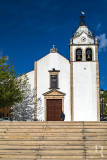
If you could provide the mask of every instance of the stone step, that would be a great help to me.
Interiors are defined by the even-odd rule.
[[[33,158],[23,158],[23,160],[41,160],[41,158],[35,158],[37,159]],[[22,158],[8,158],[8,160],[22,160]],[[64,159],[64,158],[59,159],[61,158],[56,159],[58,158],[54,159],[57,160],[71,160],[71,159],[67,158]],[[54,158],[49,159],[51,158],[42,158],[42,160],[52,160]],[[73,160],[84,160],[81,158],[72,158],[72,159]],[[7,158],[0,158],[0,160],[7,160]],[[98,159],[96,160],[102,160],[100,159],[96,158]],[[88,158],[87,160],[89,160]]]
[[[107,160],[107,123],[105,122],[0,122],[0,160],[34,160],[88,160],[100,160],[105,159]]]
[[[69,158],[64,158],[66,159],[62,158],[61,159],[59,158],[55,158],[55,160],[90,160],[90,158],[84,159],[80,157],[78,158],[71,158],[73,159]],[[37,159],[33,158],[23,158],[23,160],[41,160],[41,158],[35,158]],[[22,160],[22,158],[8,158],[8,160]],[[42,160],[52,160],[54,158],[49,159],[51,158],[42,158]],[[92,159],[94,160],[101,160],[101,157],[97,158],[99,157]],[[0,160],[7,160],[7,158],[1,158]],[[106,158],[102,158],[105,160],[107,160]]]
[[[3,149],[10,150],[14,150],[12,149],[16,150],[14,149],[19,150],[28,150],[26,149],[30,150],[34,149],[35,150],[49,150],[47,151],[52,150],[85,150],[83,149],[88,150],[92,150],[96,151],[96,149],[99,153],[101,150],[102,146],[98,145],[99,146],[93,145],[86,145],[88,146],[81,145],[75,146],[77,145],[58,145],[60,146],[56,145],[57,146],[53,145],[45,145],[41,146],[37,145],[11,145],[7,144],[5,145],[0,145],[0,150],[5,150]],[[103,149],[104,151],[106,150],[107,152],[107,145],[103,145]]]
[[[19,150],[13,150],[11,154],[10,150],[0,150],[0,155],[7,154],[9,155],[14,154],[22,154],[23,155],[24,154],[33,155],[37,154],[42,155],[83,155],[84,153],[84,151],[82,150],[33,150],[35,149],[31,150],[21,150],[17,149]]]
[[[87,125],[83,126],[82,125],[80,126],[79,126],[75,125],[77,126],[65,125],[64,126],[60,125],[59,126],[57,125],[58,126],[54,125],[47,125],[49,126],[43,125],[45,126],[41,125],[40,126],[38,125],[39,126],[35,125],[29,125],[31,126],[27,125],[17,125],[19,126],[15,125],[17,126],[13,125],[14,126],[10,125],[3,125],[5,126],[1,125],[0,128],[1,129],[63,129],[61,128],[66,129],[80,129],[84,128],[85,129],[107,129],[107,125],[95,126],[85,126]]]
[[[83,146],[85,142],[85,145],[96,145],[94,146],[98,145],[102,146],[107,145],[107,139],[106,141],[104,140],[99,140],[101,141],[97,140],[89,140],[91,141],[87,140],[75,140],[69,141],[71,140],[66,141],[68,140],[64,141],[63,139],[63,141],[59,140],[52,140],[54,141],[50,140],[51,141],[47,140],[46,141],[44,140],[39,140],[41,141],[37,140],[30,140],[32,141],[24,140],[2,140],[1,142],[0,140],[0,145],[7,145],[5,144],[10,145],[36,145],[34,146],[40,145],[40,146],[44,145],[47,146],[45,145],[49,146],[47,145],[51,146],[50,145],[54,146],[58,145],[57,146],[63,145],[62,146],[66,145],[64,146],[71,145],[79,145]]]
[[[12,132],[17,133],[24,133],[22,132],[33,133],[31,132],[36,133],[45,133],[43,132],[47,133],[45,132],[52,133],[50,132],[55,133],[60,133],[58,134],[63,133],[67,133],[65,132],[70,133],[75,133],[73,134],[78,133],[84,133],[82,132],[89,133],[107,133],[107,128],[101,129],[103,128],[93,129],[83,129],[85,128],[77,129],[66,129],[60,128],[62,129],[55,129],[57,128],[53,129],[49,128],[43,129],[38,128],[40,129],[32,129],[34,128],[30,129],[32,128],[28,129],[29,128],[25,129],[24,128],[22,129],[18,129],[20,128],[13,129],[15,128],[11,129],[10,128],[8,129],[1,129],[0,127],[0,133],[3,133],[1,132],[6,133],[12,133],[10,132],[14,133]]]
[[[43,136],[54,137],[52,136],[56,137],[54,136],[61,137],[80,137],[84,135],[85,136],[90,137],[105,136],[103,137],[107,136],[107,132],[102,132],[104,133],[100,132],[102,133],[98,132],[91,132],[93,133],[89,132],[87,133],[83,132],[79,133],[75,133],[75,134],[71,132],[62,133],[58,134],[60,133],[57,133],[53,132],[55,133],[49,132],[27,132],[25,131],[20,133],[14,132],[0,132],[0,137],[7,136],[25,136],[23,137],[28,136],[33,137],[37,136],[36,137],[40,136],[38,137]]]
[[[43,155],[35,155],[37,154],[34,155],[0,155],[0,159],[3,158],[7,158],[7,157],[8,156],[8,158],[13,158],[13,159],[18,158],[23,159],[24,158],[29,159],[30,158],[35,160],[36,159],[55,159],[53,160],[60,159],[64,158],[63,159],[65,158],[66,159],[70,159],[74,158],[77,159],[75,158],[80,159],[84,160],[82,159],[84,159],[84,155],[79,156],[81,155],[70,155],[72,156],[64,155],[58,155],[60,156],[56,155],[49,155],[51,156],[48,155],[44,156],[46,155],[41,156]],[[101,157],[99,156],[95,156],[97,157],[93,157],[96,158]]]
[[[52,159],[56,160],[57,159],[62,159],[60,158],[65,159],[70,159],[68,160],[72,159],[71,160],[74,158],[75,159],[80,159],[84,160],[84,156],[86,158],[86,160],[89,158],[90,159],[95,160],[93,159],[98,159],[99,158],[101,160],[102,159],[107,159],[107,155],[106,155],[103,157],[105,158],[101,157],[101,155],[96,153],[97,154],[91,155],[87,155],[86,157],[83,153],[83,155],[65,155],[67,154],[63,155],[65,154],[61,155],[38,155],[40,154],[36,155],[37,154],[31,155],[33,154],[27,155],[29,154],[25,155],[25,154],[22,155],[18,154],[20,155],[14,154],[8,155],[10,154],[4,155],[0,155],[0,159],[3,158],[7,158],[7,155],[9,160],[9,158],[13,159],[11,158],[15,159],[19,159],[17,158],[21,159],[25,159],[23,158],[30,159],[28,158],[36,160],[39,159]]]
[[[46,122],[30,121],[25,122],[27,121],[22,122],[24,121],[10,121],[6,122],[0,121],[0,126],[10,125],[14,126],[12,125],[17,126],[24,125],[24,126],[28,125],[26,126],[30,125],[34,126],[32,125],[37,126],[35,125],[39,126],[42,125],[40,126],[45,126],[46,124],[46,126],[50,125],[53,126],[51,125],[59,126],[57,125],[61,126],[62,124],[62,126],[66,125],[75,126],[73,125],[82,126],[86,126],[84,125],[89,126],[98,126],[96,125],[101,126],[103,126],[101,125],[107,126],[107,123],[103,121],[99,122],[101,121],[98,121],[94,122],[96,121],[88,122],[89,121],[85,122],[80,121],[82,122],[73,122],[63,121],[65,122],[59,121],[52,121],[54,122],[50,121]]]
[[[88,141],[93,140],[95,141],[96,140],[102,141],[100,140],[106,141],[107,139],[107,135],[105,136],[100,135],[102,136],[92,136],[94,137],[90,136],[92,137],[88,136],[79,136],[79,137],[76,135],[72,137],[71,135],[67,136],[49,136],[51,137],[47,136],[42,135],[44,136],[35,136],[37,135],[33,136],[29,136],[25,135],[20,136],[16,135],[12,135],[8,136],[6,135],[4,136],[0,136],[0,141],[3,140],[9,140],[7,139],[12,140],[25,140],[29,141],[34,140],[46,140],[44,141],[49,140],[49,141],[52,140],[63,140],[61,141],[65,140],[63,141],[73,140],[74,142],[74,140],[78,141],[79,140],[84,140],[82,139],[86,140],[90,140]]]
[[[19,153],[23,154],[26,153],[27,154],[31,154],[29,153],[34,154],[34,153],[38,154],[36,153],[43,155],[47,155],[49,152],[50,156],[52,154],[57,154],[55,155],[59,154],[57,155],[63,154],[61,155],[65,154],[69,155],[68,154],[70,155],[71,154],[76,154],[76,155],[80,154],[84,154],[84,150],[80,149],[82,150],[77,149],[73,150],[69,149],[64,150],[58,149],[48,149],[50,150],[46,149],[41,150],[29,149],[24,150],[20,149],[15,149],[17,150],[13,150],[12,153],[13,154],[21,154]],[[90,149],[89,151],[89,149],[85,149],[85,151],[88,155],[88,153],[95,154],[100,152],[100,149],[96,151],[94,148],[94,150]],[[6,150],[2,149],[1,151],[0,149],[0,155],[5,154],[11,154],[10,150]],[[107,149],[102,151],[104,152],[102,153],[107,154]]]

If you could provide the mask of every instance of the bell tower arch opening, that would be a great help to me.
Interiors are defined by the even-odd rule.
[[[82,61],[82,51],[79,47],[77,50],[76,48],[76,61]]]
[[[92,49],[91,48],[87,48],[86,51],[86,61],[92,61]]]

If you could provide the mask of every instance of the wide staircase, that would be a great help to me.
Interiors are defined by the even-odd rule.
[[[107,122],[0,122],[0,160],[103,160],[103,159],[107,160]]]

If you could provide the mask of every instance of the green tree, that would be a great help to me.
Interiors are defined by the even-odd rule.
[[[105,114],[107,117],[107,91],[105,89],[103,97],[103,104],[104,110],[103,108],[104,112],[104,116]],[[102,104],[101,103],[101,105],[102,105]]]
[[[12,66],[8,63],[7,62],[6,58],[8,57],[2,57],[0,60],[0,108],[6,107],[10,107],[14,105],[15,103],[19,103],[19,102],[23,101],[25,88],[27,87],[27,80],[28,80],[26,76],[24,75],[21,76],[17,78],[16,76],[16,72],[14,70],[14,66]]]
[[[103,104],[103,118],[107,120],[107,90],[105,90],[103,96],[100,94],[100,112],[102,115],[102,102]]]

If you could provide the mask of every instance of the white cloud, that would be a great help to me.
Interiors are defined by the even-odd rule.
[[[100,22],[97,26],[97,30],[99,30],[101,26],[101,24]]]
[[[99,36],[97,36],[97,40],[98,39],[100,43],[99,47],[100,51],[103,50],[105,51],[107,48],[107,41],[106,34],[102,34]]]

